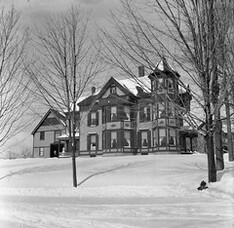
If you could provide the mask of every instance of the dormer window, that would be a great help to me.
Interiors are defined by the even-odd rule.
[[[156,81],[154,80],[152,80],[152,86],[151,84],[152,90],[153,91],[157,90],[156,89]]]
[[[168,91],[173,91],[173,80],[171,79],[167,79],[168,85]]]
[[[114,83],[110,85],[110,93],[112,94],[116,94],[116,85]]]
[[[159,78],[158,81],[158,92],[162,92],[164,88],[164,79],[163,78]]]

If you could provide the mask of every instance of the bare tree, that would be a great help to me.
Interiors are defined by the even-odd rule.
[[[113,13],[111,20],[116,32],[114,35],[102,30],[102,34],[105,38],[104,44],[106,48],[104,54],[110,62],[128,74],[135,78],[135,73],[131,71],[132,65],[144,65],[152,72],[155,67],[155,59],[159,56],[165,55],[169,58],[179,67],[181,72],[186,75],[185,80],[192,82],[193,87],[190,88],[190,92],[199,109],[203,115],[198,115],[191,110],[183,110],[184,115],[183,118],[193,127],[204,133],[206,144],[206,149],[208,157],[208,176],[209,182],[216,182],[215,149],[214,144],[219,148],[216,152],[218,159],[217,161],[221,163],[219,170],[223,168],[222,152],[220,149],[221,145],[216,143],[214,136],[216,132],[220,138],[221,123],[220,110],[228,91],[228,86],[232,80],[229,74],[226,78],[226,85],[220,89],[220,83],[224,84],[218,70],[219,66],[217,58],[223,31],[218,26],[218,19],[225,23],[226,17],[225,13],[220,15],[217,19],[217,6],[216,1],[170,0],[158,0],[146,1],[138,5],[128,0],[122,1],[123,8],[118,15]],[[188,89],[181,80],[180,82],[186,91]],[[228,4],[223,8],[223,12],[228,9]],[[199,129],[199,125],[204,127]]]
[[[37,57],[39,60],[34,63],[34,68],[28,68],[28,74],[34,82],[37,87],[37,91],[36,96],[42,100],[48,106],[66,115],[67,119],[66,125],[68,130],[69,140],[69,144],[68,149],[72,154],[73,180],[73,186],[77,188],[76,163],[76,141],[75,139],[76,133],[79,133],[79,116],[77,102],[81,97],[91,81],[101,70],[99,59],[99,50],[94,45],[94,41],[90,39],[89,32],[89,21],[80,8],[72,7],[66,12],[50,16],[40,32],[37,28],[35,42],[36,48],[39,53]]]
[[[27,122],[22,120],[27,119],[28,109],[32,101],[28,91],[29,81],[25,76],[24,62],[27,54],[27,46],[29,39],[29,31],[20,26],[20,15],[13,7],[7,11],[2,4],[1,6],[0,13],[0,146],[2,146],[20,132],[22,129],[27,127]]]
[[[228,4],[228,1],[222,1],[219,3],[221,6],[218,10],[218,16],[221,15],[227,20],[217,20],[219,21],[218,25],[219,29],[223,31],[222,36],[220,40],[219,49],[218,63],[222,76],[224,85],[220,88],[226,88],[228,79],[227,78],[231,76],[231,83],[228,87],[228,92],[225,98],[225,108],[227,132],[227,138],[229,158],[229,162],[234,160],[233,146],[231,117],[233,116],[233,106],[234,102],[233,101],[232,96],[234,77],[234,65],[233,61],[234,57],[234,45],[233,41],[234,35],[233,31],[234,27],[233,26],[234,18],[233,13],[234,11],[233,4]],[[232,106],[232,111],[231,109]]]

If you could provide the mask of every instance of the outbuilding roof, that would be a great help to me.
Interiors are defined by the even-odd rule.
[[[56,119],[63,125],[65,126],[66,116],[54,109],[49,109],[38,124],[34,129],[31,134],[34,135],[36,132],[44,122],[46,120],[50,113],[53,113],[54,114]]]

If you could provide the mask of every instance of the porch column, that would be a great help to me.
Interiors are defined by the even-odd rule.
[[[192,138],[190,135],[189,139],[190,137],[190,147],[191,151],[193,151],[193,147]]]

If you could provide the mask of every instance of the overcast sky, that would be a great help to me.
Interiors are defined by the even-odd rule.
[[[92,19],[97,23],[105,23],[106,17],[111,9],[113,9],[118,6],[120,0],[81,0],[83,1],[77,0],[4,0],[0,1],[1,3],[2,1],[5,5],[9,6],[13,4],[16,8],[22,12],[22,20],[23,24],[28,25],[38,24],[42,22],[50,12],[57,12],[65,10],[69,8],[73,4],[78,4],[81,2],[83,3],[81,4],[91,11],[92,15]]]
[[[107,18],[109,11],[119,6],[120,0],[81,0],[83,1],[77,0],[0,0],[0,3],[6,8],[7,8],[13,5],[17,10],[21,11],[21,16],[22,24],[28,26],[32,28],[35,25],[39,26],[46,18],[49,13],[54,13],[63,11],[69,8],[73,4],[78,4],[82,1],[82,6],[89,10],[91,14],[90,18],[93,22],[93,27],[95,24],[103,26],[107,25]],[[35,122],[35,126],[32,126],[32,129],[23,131],[6,146],[10,150],[9,145],[18,149],[13,149],[14,152],[19,152],[17,151],[21,148],[27,147],[32,148],[32,140],[31,131],[36,125],[39,120]]]

